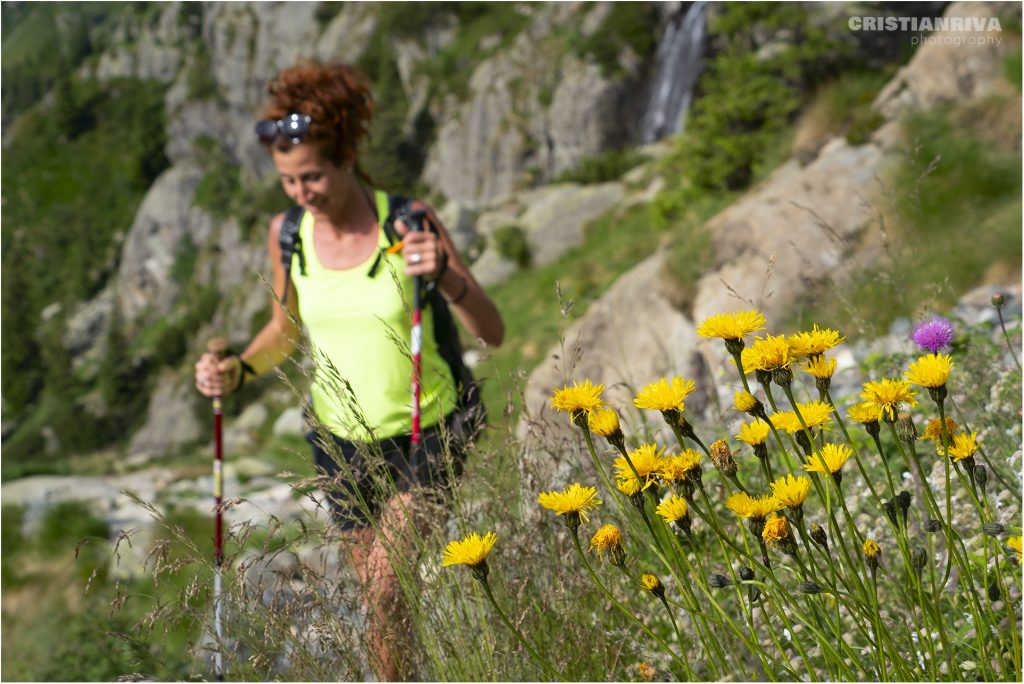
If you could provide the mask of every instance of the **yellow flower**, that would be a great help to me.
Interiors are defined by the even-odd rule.
[[[557,515],[570,514],[578,514],[582,522],[587,522],[588,518],[586,513],[588,509],[595,508],[603,502],[596,498],[597,494],[596,489],[592,487],[583,487],[576,482],[564,488],[561,492],[555,491],[541,493],[538,498],[538,503],[548,509],[555,511]]]
[[[622,544],[620,530],[614,525],[610,524],[606,524],[599,529],[592,537],[590,545],[590,550],[596,549],[600,556],[604,551],[613,552],[617,549],[621,549]]]
[[[716,314],[704,320],[699,326],[697,331],[700,336],[708,338],[720,338],[726,340],[737,340],[754,332],[764,329],[766,321],[763,315],[756,310],[738,311],[726,314]]]
[[[626,477],[616,477],[616,486],[621,492],[627,496],[632,496],[652,485],[654,481],[648,480],[642,483],[631,474]]]
[[[670,383],[666,378],[662,378],[658,381],[647,385],[641,389],[634,401],[634,407],[662,411],[683,410],[685,398],[695,390],[695,382],[677,376]]]
[[[919,358],[908,367],[905,376],[910,383],[928,388],[936,388],[945,386],[953,365],[950,355],[930,354]]]
[[[483,537],[476,533],[472,533],[463,539],[449,542],[443,553],[442,567],[461,564],[474,568],[484,562],[489,552],[494,545],[497,538],[495,532],[489,532]]]
[[[812,357],[817,356],[834,347],[845,339],[839,335],[838,331],[818,328],[814,323],[812,331],[798,333],[789,337],[789,344],[794,356],[801,357]]]
[[[774,497],[784,506],[790,508],[796,508],[802,505],[808,494],[811,485],[811,481],[808,477],[802,476],[796,477],[791,474],[778,479],[770,485]]]
[[[628,452],[630,459],[639,476],[649,483],[660,471],[664,460],[662,456],[664,449],[659,449],[656,444],[643,444],[636,449]],[[633,478],[634,474],[625,457],[619,455],[613,465],[618,471],[616,478]]]
[[[753,446],[764,443],[770,431],[770,426],[764,421],[760,419],[756,419],[750,423],[745,423],[741,425],[740,430],[736,437],[739,440]]]
[[[600,408],[590,413],[588,417],[588,422],[591,432],[600,436],[607,438],[615,435],[621,433],[621,429],[617,413],[614,409],[608,408]]]
[[[1023,560],[1022,556],[1024,556],[1024,552],[1022,552],[1022,539],[1021,535],[1016,537],[1008,538],[1006,542],[1009,547],[1015,552],[1019,561]]]
[[[566,386],[560,390],[556,390],[550,401],[552,407],[557,410],[567,412],[571,420],[577,412],[583,411],[588,414],[600,409],[603,405],[601,394],[605,389],[603,385],[593,385],[588,378],[582,385],[575,382],[572,387]]]
[[[880,419],[880,409],[875,404],[868,402],[853,405],[849,410],[848,415],[851,420],[860,424],[864,424],[877,423]]]
[[[956,462],[972,457],[978,451],[977,433],[973,432],[969,434],[965,432],[961,432],[953,435],[953,443],[948,449],[949,458]],[[937,447],[937,451],[939,455],[943,455],[943,448],[940,443]]]
[[[864,556],[870,559],[876,558],[880,552],[880,546],[873,540],[869,538],[863,542],[863,552]]]
[[[919,439],[923,441],[926,440],[932,440],[941,446],[942,432],[942,423],[941,418],[933,418],[928,424]],[[955,433],[957,428],[956,422],[951,418],[947,417],[945,420],[947,432],[947,439],[951,439]]]
[[[664,594],[664,588],[659,578],[652,574],[646,573],[642,575],[641,580],[644,586],[650,591],[657,596],[659,593]]]
[[[797,403],[800,414],[808,428],[820,428],[824,429],[832,420],[832,406],[826,402],[819,401],[815,400],[807,403]]]
[[[792,434],[802,431],[802,426],[794,411],[777,411],[768,417],[774,427]]]
[[[684,499],[672,494],[656,507],[657,514],[664,518],[668,524],[688,516],[688,505]]]
[[[830,443],[825,445],[822,449],[814,453],[810,458],[804,469],[809,472],[818,472],[825,475],[829,475],[834,474],[840,471],[843,465],[852,455],[852,451],[849,446],[843,444],[839,445]]]
[[[643,662],[637,663],[637,668],[639,672],[639,676],[645,681],[649,682],[653,681],[657,671],[651,664],[645,661]]]
[[[817,379],[831,379],[837,367],[837,363],[835,359],[827,359],[821,355],[810,358],[806,364],[805,371]]]
[[[908,382],[904,380],[886,378],[879,381],[865,383],[861,397],[866,400],[866,404],[879,410],[880,414],[895,420],[898,410],[898,405],[904,403],[914,406],[917,402]]]
[[[726,507],[733,511],[741,518],[763,519],[781,508],[781,504],[774,496],[770,495],[754,498],[745,493],[739,492],[729,497],[726,501]]]
[[[744,390],[738,390],[734,396],[734,408],[739,411],[745,413],[751,411],[757,405],[758,401],[752,394]]]
[[[661,477],[667,482],[680,481],[685,480],[690,472],[699,465],[702,457],[701,453],[692,449],[685,449],[681,454],[674,456],[663,458],[660,473]]]
[[[748,346],[743,349],[740,357],[741,359],[742,371],[745,375],[758,370],[768,370],[764,364],[760,349]]]
[[[773,516],[767,520],[762,531],[762,539],[767,543],[774,546],[790,537],[790,529],[789,524],[786,518],[778,516]]]
[[[769,335],[764,338],[758,338],[751,344],[752,357],[758,362],[755,368],[768,371],[789,366],[794,359],[791,353],[788,341],[784,336],[773,336]],[[745,367],[747,360],[741,358]]]

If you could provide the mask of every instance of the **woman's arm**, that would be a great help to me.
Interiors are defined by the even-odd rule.
[[[211,354],[204,354],[195,365],[196,388],[206,396],[219,396],[236,390],[242,382],[242,360],[259,376],[275,367],[287,358],[294,349],[300,334],[299,326],[289,318],[289,313],[297,323],[300,319],[297,302],[298,295],[292,283],[289,287],[289,294],[287,303],[288,313],[275,300],[271,319],[252,340],[241,355],[228,357],[219,361]],[[286,275],[280,259],[279,235],[283,220],[283,214],[272,219],[268,233],[268,252],[271,259],[274,291],[279,301],[283,293]]]
[[[504,324],[498,309],[479,284],[459,255],[446,230],[431,208],[421,202],[414,202],[414,208],[424,210],[437,232],[425,231],[418,233],[405,233],[405,226],[400,226],[405,244],[402,255],[407,259],[407,274],[435,277],[440,268],[439,249],[447,254],[447,266],[440,275],[437,286],[467,331],[490,347],[500,347],[504,336]],[[414,265],[408,257],[412,253],[422,254],[423,261]]]

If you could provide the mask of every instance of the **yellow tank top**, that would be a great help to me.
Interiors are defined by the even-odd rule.
[[[412,383],[412,365],[410,351],[412,296],[412,278],[405,276],[402,256],[382,254],[374,278],[368,275],[377,254],[353,268],[338,270],[325,267],[316,255],[313,216],[306,211],[299,227],[306,265],[306,276],[293,269],[290,275],[298,296],[299,311],[310,340],[315,364],[312,398],[316,415],[336,436],[353,441],[372,441],[411,432]],[[437,350],[432,328],[432,316],[423,312],[421,424],[425,428],[439,423],[456,406],[456,395],[450,369]],[[379,191],[375,193],[378,216],[381,220],[388,215],[387,194]],[[378,241],[380,248],[388,247],[388,238],[381,226]]]

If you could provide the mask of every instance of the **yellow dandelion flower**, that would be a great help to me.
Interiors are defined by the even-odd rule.
[[[880,420],[881,414],[878,406],[869,402],[865,402],[854,405],[849,409],[848,416],[852,421],[863,425],[864,424],[876,423]]]
[[[599,529],[592,537],[589,549],[592,550],[597,549],[599,556],[605,551],[613,552],[617,549],[621,549],[622,543],[620,530],[614,525],[610,524],[606,524]]]
[[[950,355],[935,354],[924,355],[911,363],[904,375],[910,383],[928,388],[937,388],[945,386],[953,365]]]
[[[736,438],[740,441],[744,442],[752,446],[765,443],[770,431],[770,425],[761,419],[757,419],[749,423],[742,424]]]
[[[670,381],[663,377],[658,381],[647,385],[641,389],[634,401],[634,407],[662,411],[683,410],[685,398],[695,390],[695,382],[677,376]]]
[[[876,559],[880,552],[880,546],[873,540],[869,538],[863,542],[863,552],[864,556],[870,559]]]
[[[913,407],[917,403],[914,393],[906,380],[885,378],[879,381],[865,383],[861,397],[866,400],[866,403],[878,409],[881,415],[894,419],[898,412],[899,405],[905,403]]]
[[[815,323],[811,332],[800,332],[789,337],[788,341],[793,355],[799,357],[812,357],[817,356],[833,348],[845,340],[838,332],[830,329],[820,329]]]
[[[773,370],[788,367],[794,359],[791,353],[788,341],[785,336],[773,336],[769,335],[763,338],[756,338],[751,347],[756,358],[758,358],[760,370]]]
[[[616,485],[617,489],[627,496],[633,496],[638,492],[648,488],[653,484],[653,480],[646,480],[642,483],[631,474],[625,477],[616,477]]]
[[[662,466],[664,449],[659,449],[656,444],[643,444],[636,449],[628,452],[630,460],[635,468],[638,475],[648,481],[659,474]],[[635,477],[632,469],[624,456],[620,456],[614,461],[614,466],[618,471],[615,477],[622,478]]]
[[[657,671],[651,664],[645,661],[645,662],[636,663],[640,678],[645,681],[649,682],[653,681]]]
[[[800,414],[808,428],[817,428],[826,429],[828,425],[832,423],[832,407],[829,403],[815,400],[810,402],[797,404]]]
[[[802,505],[808,494],[811,484],[810,478],[803,476],[796,477],[791,474],[778,479],[770,485],[774,497],[784,506],[790,508],[796,508]]]
[[[688,505],[684,499],[672,494],[656,507],[656,513],[665,519],[667,523],[671,523],[688,516]]]
[[[852,450],[845,444],[838,445],[830,443],[825,445],[822,449],[813,453],[804,468],[807,472],[817,472],[826,475],[838,473],[847,460],[852,456]]]
[[[973,432],[969,434],[965,432],[961,432],[953,435],[953,443],[948,449],[949,458],[956,462],[973,457],[978,450],[977,433]],[[944,450],[941,444],[937,445],[937,454],[942,455]]]
[[[685,449],[681,454],[669,457],[663,458],[660,472],[661,478],[667,482],[681,481],[686,480],[690,472],[694,470],[700,463],[702,456],[701,452],[691,449]]]
[[[758,405],[758,400],[751,394],[744,390],[738,390],[734,396],[734,408],[738,411],[746,413],[754,409]]]
[[[739,492],[729,497],[726,501],[726,507],[735,512],[739,517],[744,518],[762,519],[781,508],[780,502],[773,495],[767,495],[759,497],[752,497],[745,493]]]
[[[787,519],[780,516],[773,516],[767,520],[762,531],[762,539],[767,543],[774,546],[790,537],[790,527]]]
[[[1024,552],[1022,552],[1022,536],[1016,536],[1006,540],[1007,545],[1016,553],[1018,561],[1024,560]]]
[[[777,411],[768,417],[774,427],[779,430],[783,430],[791,434],[799,432],[803,429],[799,419],[794,411]]]
[[[561,492],[553,491],[541,493],[538,498],[538,503],[548,509],[555,511],[557,515],[570,514],[578,514],[583,523],[588,521],[587,510],[598,507],[603,501],[597,499],[596,489],[592,487],[583,487],[576,482],[564,488]]]
[[[582,385],[575,382],[572,387],[566,386],[556,391],[550,401],[551,406],[557,410],[567,412],[571,420],[576,413],[582,411],[588,414],[600,409],[603,405],[601,394],[605,389],[603,385],[593,385],[588,378]]]
[[[835,359],[827,359],[821,355],[810,358],[803,369],[817,379],[831,379],[837,367],[837,363]]]
[[[641,580],[644,586],[653,594],[657,596],[664,595],[664,588],[658,577],[652,574],[646,573],[642,575]]]
[[[942,422],[941,418],[935,418],[930,420],[919,439],[922,441],[931,440],[941,445],[942,433]],[[958,426],[952,418],[947,417],[945,420],[947,431],[947,438],[951,438],[955,433]]]
[[[756,310],[738,311],[726,314],[716,314],[704,320],[699,326],[697,331],[700,336],[708,338],[720,338],[724,340],[737,340],[754,332],[764,329],[767,321],[762,314]]]
[[[756,347],[748,346],[743,349],[740,356],[742,368],[742,372],[746,375],[758,370],[764,371],[769,369],[766,364],[761,349]]]
[[[474,568],[484,562],[489,552],[496,542],[497,538],[495,532],[489,532],[482,537],[476,533],[472,533],[463,539],[449,542],[444,551],[442,565],[443,567],[462,564]]]
[[[614,409],[608,408],[600,408],[590,413],[588,417],[588,422],[591,432],[600,436],[607,438],[612,437],[621,433],[621,429],[618,414]]]

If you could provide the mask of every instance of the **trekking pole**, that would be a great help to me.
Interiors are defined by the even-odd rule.
[[[217,642],[217,649],[214,654],[214,673],[217,681],[224,681],[224,672],[222,648],[223,631],[222,626],[222,597],[223,530],[222,505],[222,495],[223,477],[222,398],[219,394],[212,399],[214,423],[214,443],[215,447],[213,469],[213,485],[215,524],[214,547],[215,572],[214,581],[214,630]],[[226,338],[217,337],[210,340],[207,345],[207,350],[217,358],[218,362],[224,358],[228,345]]]
[[[422,440],[420,408],[421,388],[422,353],[422,308],[421,293],[423,276],[413,276],[413,300],[411,337],[412,373],[412,404],[410,450],[410,454],[415,453],[418,449]],[[410,211],[404,219],[412,233],[423,230],[422,220],[426,213],[421,210]]]

